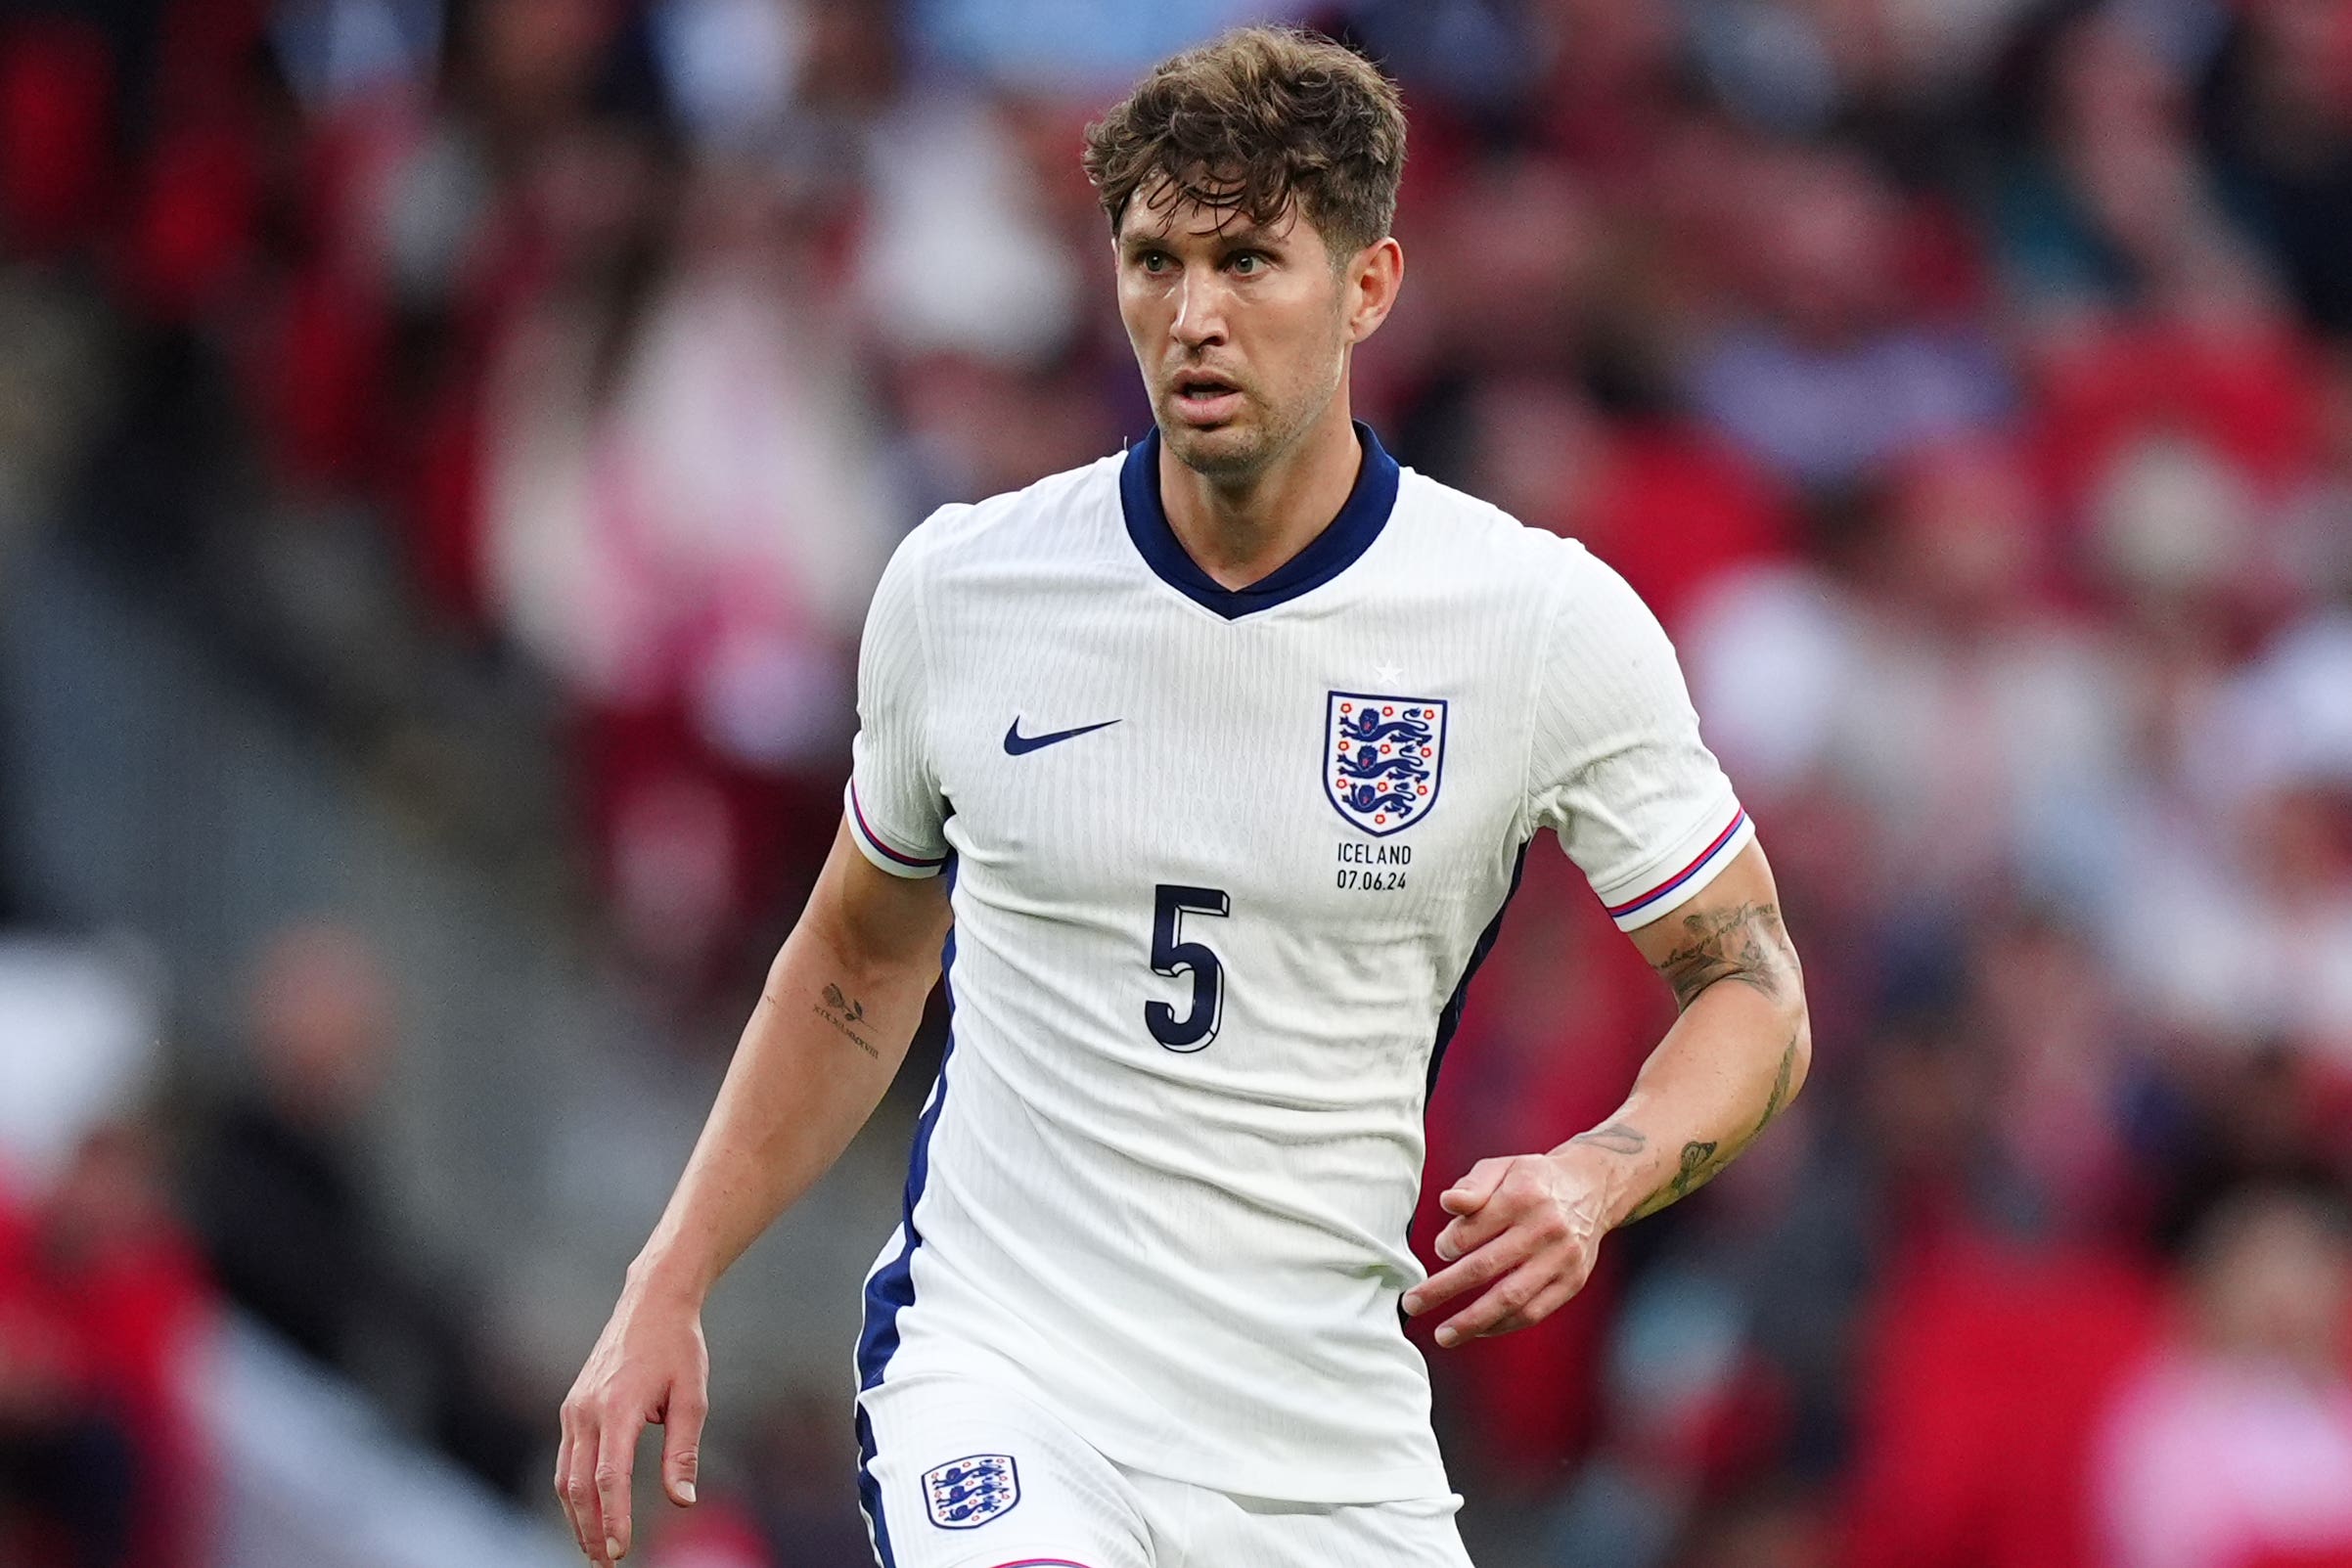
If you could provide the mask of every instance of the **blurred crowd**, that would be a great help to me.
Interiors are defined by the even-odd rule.
[[[1436,1357],[1441,1419],[1483,1562],[1550,1568],[2317,1568],[2352,1557],[2352,0],[1364,0],[1283,12],[1356,42],[1403,82],[1411,115],[1404,304],[1357,364],[1357,405],[1405,462],[1587,544],[1630,578],[1675,633],[1705,724],[1772,852],[1816,1011],[1814,1082],[1785,1124],[1705,1195],[1619,1236],[1585,1301],[1540,1330]],[[443,694],[418,668],[526,672],[560,734],[581,915],[686,1018],[740,1012],[835,830],[866,596],[896,539],[933,504],[988,494],[1111,451],[1150,422],[1109,298],[1107,232],[1075,161],[1078,129],[1158,54],[1269,7],[1020,0],[19,0],[0,27],[0,537],[44,508],[166,612],[217,629],[251,679],[341,746],[432,728]],[[218,1105],[174,1169],[136,1129],[97,1136],[35,1193],[0,1189],[0,1541],[40,1540],[70,1564],[165,1563],[204,1489],[171,1409],[168,1345],[221,1288],[322,1359],[376,1345],[354,1373],[487,1476],[536,1488],[539,1456],[478,1389],[450,1281],[384,1272],[365,1181],[335,1151],[365,1106],[384,1000],[362,954],[307,930],[258,969],[252,1099]],[[1666,1016],[1667,999],[1556,856],[1537,856],[1430,1108],[1431,1177],[1556,1141],[1609,1109]],[[732,1501],[654,1546],[656,1562],[831,1568],[860,1560],[835,1387],[755,1422]]]

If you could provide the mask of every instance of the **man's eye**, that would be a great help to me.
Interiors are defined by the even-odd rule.
[[[1238,273],[1244,276],[1252,275],[1263,270],[1264,257],[1255,251],[1244,251],[1235,254],[1228,264]]]
[[[1156,274],[1164,270],[1168,258],[1163,254],[1156,252],[1147,252],[1139,258],[1142,268],[1148,273]]]

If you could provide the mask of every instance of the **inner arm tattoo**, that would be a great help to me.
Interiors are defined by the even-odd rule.
[[[1722,980],[1745,984],[1776,1005],[1785,1006],[1800,997],[1795,956],[1776,905],[1749,901],[1729,908],[1686,914],[1681,920],[1683,939],[1656,965],[1672,987],[1680,1009],[1687,1010],[1701,993]],[[1727,1139],[1692,1139],[1682,1146],[1672,1175],[1634,1209],[1628,1219],[1638,1219],[1662,1209],[1705,1185],[1775,1120],[1791,1097],[1797,1057],[1806,1025],[1800,1020],[1787,1039],[1765,1107],[1754,1128]],[[1569,1140],[1626,1157],[1646,1156],[1651,1145],[1648,1135],[1625,1121],[1613,1121]]]
[[[1612,1122],[1575,1136],[1570,1142],[1591,1144],[1611,1152],[1630,1155],[1642,1153],[1648,1146],[1647,1136],[1624,1122]]]
[[[1778,1117],[1789,1098],[1800,1033],[1792,1032],[1784,1048],[1768,1101],[1756,1125],[1744,1135],[1720,1147],[1715,1141],[1693,1141],[1684,1144],[1676,1174],[1634,1210],[1631,1219],[1638,1219],[1662,1209],[1708,1183]]]
[[[834,1027],[870,1058],[880,1060],[881,1053],[862,1030],[870,1028],[861,1003],[845,994],[837,984],[828,983],[822,990],[823,1001],[814,1008],[815,1013]]]
[[[1746,984],[1776,1003],[1786,1001],[1794,989],[1793,953],[1777,905],[1744,902],[1731,908],[1685,915],[1682,923],[1686,939],[1655,965],[1673,989],[1679,1008],[1687,1008],[1699,994],[1718,981],[1731,980]]]

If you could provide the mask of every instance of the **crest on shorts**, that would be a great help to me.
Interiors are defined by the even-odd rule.
[[[960,1458],[926,1472],[922,1479],[930,1522],[943,1529],[968,1529],[979,1527],[1013,1509],[1020,1497],[1016,1460],[1009,1455],[975,1455]]]
[[[1328,797],[1348,825],[1375,836],[1390,835],[1422,821],[1433,807],[1439,793],[1447,724],[1447,703],[1439,699],[1334,692],[1329,694],[1324,750],[1324,784]]]

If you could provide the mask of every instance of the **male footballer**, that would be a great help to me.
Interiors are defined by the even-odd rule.
[[[663,1487],[690,1504],[708,1380],[700,1306],[728,1264],[835,1161],[884,1093],[945,963],[952,1038],[916,1134],[902,1218],[868,1278],[856,1367],[861,1497],[882,1568],[1466,1568],[1423,1363],[1398,1315],[1438,1315],[1441,1347],[1540,1322],[1579,1291],[1606,1234],[1708,1181],[1788,1103],[1810,1058],[1802,979],[1755,831],[1699,734],[1668,639],[1621,579],[1579,547],[1401,467],[1350,414],[1351,356],[1397,303],[1404,258],[1390,232],[1406,140],[1398,92],[1361,57],[1306,33],[1252,27],[1164,62],[1088,133],[1084,163],[1109,220],[1116,296],[1156,426],[1125,453],[927,519],[902,543],[876,592],[862,649],[853,776],[833,856],[768,979],[686,1172],[564,1408],[556,1485],[587,1556],[608,1564],[631,1549],[630,1456],[645,1422],[664,1424]],[[1531,841],[1548,829],[1681,1005],[1615,1115],[1551,1148],[1478,1162],[1446,1190],[1432,1276],[1405,1242],[1423,1170],[1425,1098]],[[939,237],[940,286],[953,287],[956,238]]]

